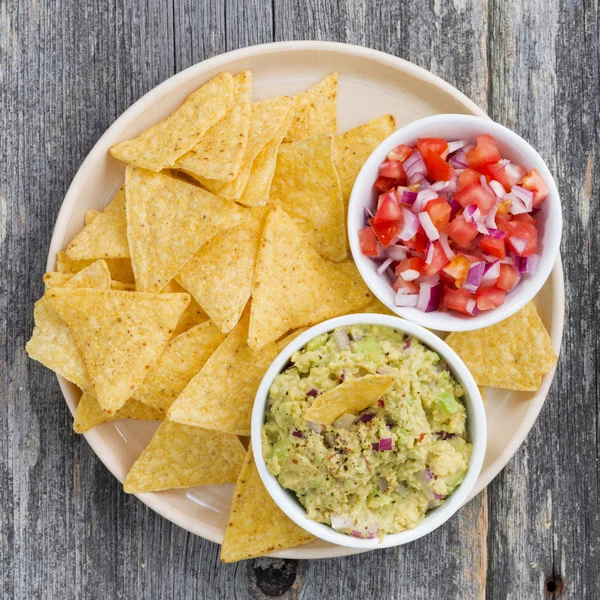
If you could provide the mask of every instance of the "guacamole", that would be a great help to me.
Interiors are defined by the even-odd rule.
[[[284,488],[294,491],[310,518],[356,537],[370,538],[414,528],[431,508],[438,506],[462,481],[467,471],[471,450],[466,431],[466,411],[461,398],[465,393],[439,355],[417,340],[386,326],[370,325],[355,325],[318,336],[292,355],[289,367],[275,378],[269,391],[265,421],[262,432],[263,453],[268,469]],[[369,374],[390,374],[395,376],[393,387],[370,407],[356,414],[344,414],[329,426],[305,420],[304,414],[319,395],[351,380]]]

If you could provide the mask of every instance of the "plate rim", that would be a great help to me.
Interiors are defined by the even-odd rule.
[[[283,41],[250,46],[221,54],[197,63],[163,81],[138,99],[111,124],[94,145],[81,164],[67,190],[56,219],[49,247],[46,270],[51,271],[55,268],[57,254],[62,248],[72,209],[94,164],[106,154],[106,138],[112,137],[173,89],[204,72],[221,67],[237,60],[269,54],[311,51],[337,53],[371,60],[405,73],[439,89],[455,99],[474,115],[489,118],[486,112],[457,88],[424,68],[406,60],[381,51],[346,43],[321,41]],[[541,388],[530,401],[530,407],[510,443],[493,463],[481,473],[467,502],[484,489],[499,473],[522,445],[525,438],[533,426],[546,400],[557,366],[545,377]],[[185,530],[215,543],[222,544],[223,531],[220,527],[191,518],[161,499],[160,493],[144,493],[135,495],[153,511]],[[552,301],[559,304],[552,314],[552,345],[559,356],[563,336],[565,312],[565,295],[562,263],[560,253],[552,272]],[[331,545],[321,548],[299,547],[272,553],[266,556],[300,559],[330,558],[360,553],[366,550]],[[122,483],[125,475],[113,455],[112,449],[97,431],[93,429],[82,434],[94,453],[117,480]],[[60,388],[69,410],[74,414],[73,385],[57,374]]]

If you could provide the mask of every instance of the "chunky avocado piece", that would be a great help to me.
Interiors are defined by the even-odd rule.
[[[327,342],[328,338],[328,333],[323,333],[325,334],[320,335],[308,342],[306,346],[306,350],[311,352],[316,350]]]
[[[458,413],[460,410],[460,405],[451,393],[445,393],[439,396],[437,400],[442,409],[448,414],[451,415]]]

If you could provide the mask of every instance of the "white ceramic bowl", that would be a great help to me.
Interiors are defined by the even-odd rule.
[[[295,339],[280,353],[264,376],[257,393],[252,415],[251,436],[254,458],[261,478],[272,498],[285,514],[303,529],[324,540],[342,546],[364,549],[374,549],[401,545],[419,538],[439,527],[453,515],[466,501],[479,475],[485,454],[487,435],[485,411],[479,391],[470,373],[458,355],[442,340],[431,332],[413,323],[391,316],[375,314],[355,314],[340,317],[326,321],[311,328]],[[469,439],[473,446],[468,472],[464,480],[442,505],[428,512],[423,520],[413,529],[399,533],[386,535],[383,539],[360,539],[336,531],[331,527],[308,518],[305,510],[292,491],[284,489],[267,469],[262,453],[261,431],[264,421],[268,393],[274,377],[283,371],[292,354],[303,347],[314,337],[339,327],[348,326],[355,324],[376,324],[390,327],[416,338],[438,353],[448,365],[456,378],[465,388],[464,402],[467,410],[467,427]]]
[[[500,322],[515,313],[533,299],[548,278],[558,257],[562,227],[561,205],[557,187],[551,174],[543,159],[529,143],[512,131],[488,119],[468,115],[442,114],[418,120],[396,131],[380,144],[365,163],[355,182],[349,205],[348,216],[348,232],[353,258],[365,282],[378,299],[396,314],[426,327],[442,331],[462,331],[478,329]],[[474,142],[477,136],[488,133],[496,139],[501,156],[530,170],[536,168],[548,186],[549,194],[536,215],[538,234],[538,252],[541,261],[535,274],[524,276],[513,291],[508,294],[502,307],[482,312],[474,318],[451,312],[436,311],[425,313],[415,308],[396,306],[394,300],[395,294],[386,276],[376,274],[377,264],[361,253],[357,233],[364,225],[364,209],[376,205],[376,193],[372,185],[377,178],[379,166],[391,149],[400,144],[415,145],[418,137],[439,137],[449,140],[467,139]]]

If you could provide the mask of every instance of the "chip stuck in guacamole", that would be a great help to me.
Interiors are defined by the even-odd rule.
[[[464,390],[437,354],[419,341],[389,327],[376,325],[353,325],[320,335],[291,356],[291,365],[274,379],[269,392],[265,422],[262,433],[263,453],[268,469],[283,487],[293,491],[311,519],[329,525],[338,531],[362,538],[381,537],[416,527],[430,509],[440,505],[462,481],[467,473],[471,452],[466,429],[467,412],[462,401]],[[337,405],[330,413],[341,414],[332,424],[314,422],[314,414],[322,414],[327,396]]]

